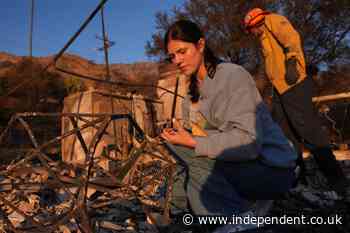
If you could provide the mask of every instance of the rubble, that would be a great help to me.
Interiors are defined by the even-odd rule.
[[[115,114],[77,114],[67,113],[59,114],[25,113],[15,115],[7,128],[0,136],[0,143],[4,142],[7,134],[15,123],[21,124],[28,134],[33,146],[8,164],[4,164],[0,176],[0,204],[2,225],[0,232],[121,232],[139,232],[140,228],[144,232],[155,232],[151,225],[146,222],[148,209],[160,213],[164,221],[169,221],[168,207],[170,188],[172,182],[174,162],[161,141],[146,137],[129,115]],[[134,143],[125,161],[112,160],[116,165],[115,169],[106,170],[99,166],[98,158],[95,154],[97,145],[103,137],[109,124],[120,119],[127,120],[133,130]],[[86,150],[86,160],[84,165],[66,163],[61,160],[54,160],[44,153],[46,148],[53,146],[64,138],[74,134],[79,135],[82,130],[93,126],[97,128],[89,143],[85,142],[83,136],[79,139],[81,144],[85,144]],[[57,137],[40,144],[28,122],[35,117],[48,117],[75,118],[84,117],[89,120]]]
[[[169,189],[171,185],[172,170],[174,162],[161,142],[144,136],[137,147],[131,150],[127,160],[117,166],[117,169],[106,171],[95,163],[91,166],[94,156],[90,155],[87,167],[75,166],[59,160],[52,160],[42,152],[45,148],[66,136],[79,131],[95,120],[91,120],[52,141],[40,145],[32,133],[28,133],[35,146],[27,151],[8,164],[4,165],[0,173],[0,203],[1,217],[0,232],[50,232],[61,233],[84,232],[140,232],[145,233],[158,232],[157,224],[168,224],[170,220],[168,215]],[[307,175],[308,185],[299,185],[291,191],[286,199],[277,201],[270,215],[275,216],[286,214],[291,216],[303,214],[307,216],[330,216],[336,214],[344,216],[344,219],[349,219],[349,208],[339,196],[329,194],[329,190],[312,157],[307,156]],[[285,226],[269,226],[263,231],[268,232],[312,232],[309,225],[287,225]],[[348,221],[341,225],[327,226],[328,231],[323,231],[322,226],[312,226],[322,232],[330,232],[329,229],[341,229],[337,232],[347,232],[350,228]],[[42,116],[37,114],[18,114],[14,117],[21,118],[20,123],[27,122],[26,117]],[[97,123],[98,129],[93,138],[98,137],[106,126]],[[116,116],[112,114],[105,114],[103,120],[100,116],[98,122],[103,122]],[[348,160],[344,159],[341,163],[345,171],[349,170]],[[60,117],[78,117],[73,114],[61,114]],[[25,129],[30,132],[30,124],[26,123]],[[6,135],[2,134],[0,139],[4,139]],[[88,144],[87,148],[95,148]],[[194,232],[187,229],[186,232]]]

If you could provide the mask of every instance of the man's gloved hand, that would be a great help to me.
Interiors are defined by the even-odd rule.
[[[297,60],[294,58],[290,58],[285,62],[286,70],[286,76],[285,74],[286,81],[288,85],[292,85],[296,83],[298,79],[297,64]]]

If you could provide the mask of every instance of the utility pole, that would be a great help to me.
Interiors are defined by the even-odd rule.
[[[34,14],[35,4],[35,0],[31,0],[30,20],[29,31],[29,51],[30,71],[30,76],[29,78],[30,80],[34,78],[33,71],[33,38],[34,18]],[[37,86],[35,85],[33,85],[33,92],[31,96],[30,97],[31,105],[34,111],[36,111],[37,107],[37,104],[40,98],[39,95],[39,91]]]
[[[109,41],[106,33],[104,15],[104,6],[102,6],[100,11],[101,15],[102,31],[103,47],[105,60],[106,74],[105,80],[107,81],[111,81],[111,77],[109,65],[109,57],[108,50],[109,48],[108,43]],[[115,110],[114,101],[112,96],[113,92],[113,86],[112,86],[108,88],[110,93],[110,97],[111,111],[112,114],[115,114]],[[117,129],[116,122],[113,121],[113,128],[114,144],[117,145]]]
[[[35,0],[31,0],[31,6],[30,23],[29,40],[29,55],[31,59],[32,57],[33,39],[33,32],[34,16],[34,8]]]
[[[102,31],[103,45],[105,58],[106,72],[106,80],[110,81],[111,77],[110,76],[109,62],[108,47],[109,49],[108,43],[108,39],[105,28],[104,15],[104,7],[101,7],[101,15]]]

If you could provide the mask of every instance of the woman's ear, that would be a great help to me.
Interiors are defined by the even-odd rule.
[[[197,46],[197,48],[201,51],[199,52],[203,52],[205,47],[205,40],[206,39],[202,38],[200,39],[199,39],[196,46]]]

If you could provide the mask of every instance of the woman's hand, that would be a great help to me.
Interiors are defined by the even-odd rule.
[[[191,148],[195,148],[196,144],[196,142],[190,133],[183,128],[179,123],[179,122],[175,120],[174,123],[174,128],[165,128],[161,134],[160,136],[167,141],[173,144],[186,146]]]

